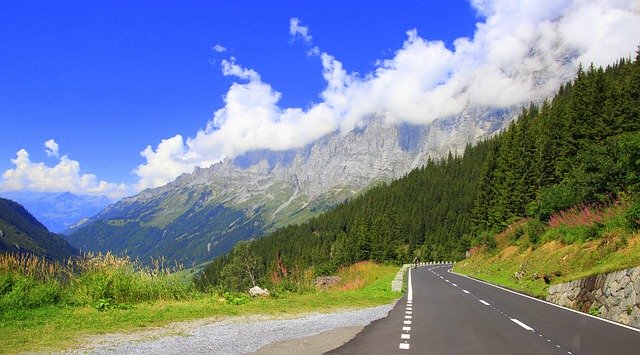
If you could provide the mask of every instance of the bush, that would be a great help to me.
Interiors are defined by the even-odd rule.
[[[580,198],[571,187],[563,184],[557,184],[541,190],[539,200],[539,206],[537,211],[539,220],[547,221],[553,214],[571,207],[581,202]]]
[[[535,245],[539,242],[540,238],[545,232],[545,226],[540,220],[536,218],[531,218],[524,226],[525,233],[528,237],[530,243]]]
[[[61,303],[66,297],[63,287],[56,281],[39,281],[34,278],[18,275],[3,274],[0,278],[0,287],[3,291],[0,295],[0,314],[6,313],[7,311],[21,309],[31,309],[51,305],[55,305]]]
[[[628,227],[632,230],[636,230],[640,229],[640,198],[636,198],[632,203],[625,213],[625,217]]]

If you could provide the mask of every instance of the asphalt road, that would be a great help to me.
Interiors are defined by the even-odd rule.
[[[328,353],[335,354],[561,354],[640,354],[640,332],[635,330],[546,303],[449,272],[450,265],[430,265],[411,270],[409,287],[406,294],[396,305],[387,317],[373,322],[349,342]]]

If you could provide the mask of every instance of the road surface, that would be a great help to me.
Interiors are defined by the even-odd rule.
[[[632,328],[622,326],[563,308],[449,272],[451,265],[429,265],[410,270],[407,293],[396,305],[387,317],[373,322],[349,342],[328,353],[335,354],[560,354],[640,354],[640,332]]]

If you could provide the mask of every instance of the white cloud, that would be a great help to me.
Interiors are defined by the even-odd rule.
[[[289,34],[293,37],[295,37],[300,36],[306,43],[311,44],[312,42],[312,37],[309,33],[308,27],[301,25],[299,19],[297,18],[291,18],[290,21]]]
[[[219,44],[217,44],[212,48],[215,52],[220,53],[227,51],[227,48]]]
[[[442,42],[424,39],[415,30],[409,30],[405,41],[391,58],[377,61],[377,69],[367,74],[349,73],[338,59],[314,46],[309,29],[296,18],[290,19],[289,32],[294,39],[299,37],[310,50],[306,53],[319,58],[326,87],[320,94],[321,101],[308,108],[283,108],[278,105],[281,94],[263,81],[257,71],[241,67],[233,57],[222,61],[222,74],[241,80],[232,84],[224,98],[224,106],[216,111],[212,120],[192,138],[183,139],[180,135],[162,141],[155,149],[149,146],[141,154],[147,160],[134,171],[140,178],[137,188],[155,187],[171,181],[181,173],[191,172],[194,166],[206,167],[225,158],[231,158],[254,149],[281,150],[300,147],[336,130],[345,132],[365,124],[373,114],[383,115],[389,123],[406,122],[426,125],[436,119],[458,114],[467,106],[481,106],[504,108],[551,96],[560,84],[573,78],[579,63],[605,65],[621,57],[633,54],[640,38],[640,7],[636,0],[562,0],[543,2],[532,0],[472,0],[472,5],[486,20],[478,24],[472,38],[459,38],[449,50]]]
[[[55,166],[50,167],[42,162],[31,162],[29,153],[25,149],[21,149],[16,154],[16,158],[10,161],[15,167],[4,172],[0,181],[0,190],[5,191],[25,190],[32,191],[59,192],[70,192],[82,195],[104,195],[114,200],[124,197],[133,191],[124,184],[115,184],[100,180],[93,174],[81,173],[79,161],[69,159],[67,155],[63,155]],[[47,154],[58,153],[58,146],[52,139],[45,143]]]
[[[44,143],[46,153],[48,157],[58,157],[59,155],[59,145],[52,138]]]

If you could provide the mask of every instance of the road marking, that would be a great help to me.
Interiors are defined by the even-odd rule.
[[[469,294],[469,291],[463,289],[463,292],[467,294]]]
[[[403,326],[402,330],[405,331],[411,331],[411,327],[405,326]]]
[[[487,306],[491,305],[487,302],[483,300],[479,300],[481,303]]]
[[[411,273],[412,275],[411,269],[409,269],[408,276],[408,288],[407,303],[411,303],[412,301],[412,284]]]
[[[524,323],[520,321],[519,320],[514,318],[511,318],[509,319],[523,328],[529,331],[533,331],[533,328],[532,328]],[[550,341],[549,338],[548,340]]]
[[[592,318],[601,321],[605,322],[637,332],[640,332],[640,329],[620,323],[615,322],[607,319],[598,317],[569,308],[564,307],[550,302],[532,297],[500,286],[461,274],[450,270],[449,272],[456,275],[493,287],[497,288],[510,293],[539,302],[567,311],[575,313],[583,316]]]
[[[411,325],[411,320],[406,320],[405,319],[404,324]]]
[[[410,315],[412,314],[412,311],[407,310],[405,313],[405,314]]]
[[[399,345],[399,349],[401,349],[405,350],[409,349],[409,344],[407,343],[400,343]]]
[[[451,284],[456,287],[457,287],[457,284],[453,283]]]
[[[447,279],[444,280],[448,283],[449,283],[451,282]]]
[[[405,315],[405,319],[412,319],[412,316],[410,315]]]
[[[401,339],[410,339],[410,334],[403,334],[405,333],[401,334]]]

